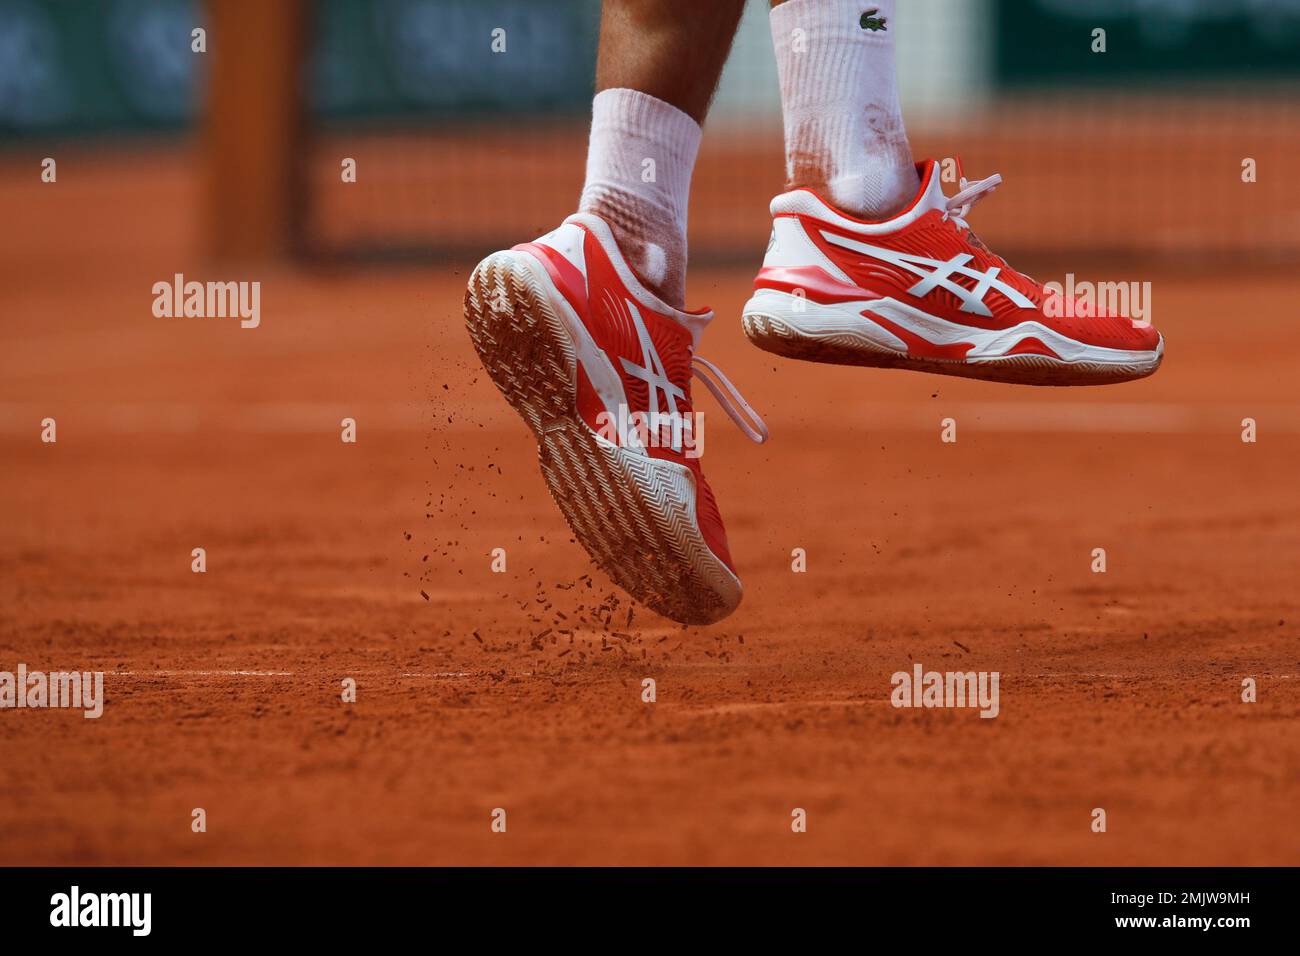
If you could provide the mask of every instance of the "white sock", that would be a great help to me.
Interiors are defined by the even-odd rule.
[[[907,206],[920,188],[903,122],[895,68],[895,0],[788,0],[772,9],[770,17],[782,96],[788,187],[805,186],[829,191],[827,198],[845,212],[869,218],[888,218]]]
[[[600,216],[608,223],[628,263],[644,284],[670,306],[683,308],[685,296],[687,209],[691,177],[702,134],[700,126],[691,117],[666,102],[632,89],[607,89],[595,95],[584,186],[578,209]]]

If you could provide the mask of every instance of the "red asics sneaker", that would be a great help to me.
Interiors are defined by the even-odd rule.
[[[1090,303],[1063,303],[989,250],[970,230],[965,218],[973,205],[1002,182],[999,175],[971,184],[962,176],[959,193],[948,199],[942,190],[937,162],[917,164],[923,184],[911,206],[889,221],[867,222],[839,213],[812,191],[801,188],[776,197],[771,204],[773,235],[742,320],[746,336],[761,348],[783,356],[830,363],[910,369],[1011,383],[1064,386],[1116,383],[1151,375],[1161,364],[1164,340],[1153,328],[1121,316],[1102,314]]]
[[[634,277],[603,219],[579,213],[540,239],[489,256],[476,267],[470,279],[464,308],[471,339],[490,377],[537,436],[541,469],[552,495],[576,535],[598,566],[636,599],[674,621],[695,624],[716,622],[736,609],[742,595],[719,510],[700,465],[704,434],[691,399],[691,372],[700,377],[739,426],[757,442],[767,438],[766,426],[714,366],[693,354],[711,311],[680,312],[659,301]]]

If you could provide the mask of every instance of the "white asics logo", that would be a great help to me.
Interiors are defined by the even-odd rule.
[[[658,397],[660,391],[664,393],[667,408],[662,411],[674,419],[679,415],[676,399],[685,397],[683,390],[672,383],[667,374],[636,304],[629,299],[624,299],[635,329],[642,353],[644,366],[638,366],[625,357],[619,356],[622,367],[627,373],[647,383],[647,412],[653,418],[661,415]]]
[[[945,261],[909,254],[875,246],[823,231],[821,235],[831,243],[895,265],[921,277],[920,281],[907,290],[910,294],[921,298],[936,288],[942,288],[952,293],[963,301],[960,311],[987,316],[993,315],[982,299],[994,288],[1020,308],[1034,308],[1034,302],[1011,285],[999,279],[1000,267],[992,267],[985,272],[964,267],[975,257],[968,253],[961,253]],[[952,279],[957,274],[977,281],[974,289],[968,289]]]

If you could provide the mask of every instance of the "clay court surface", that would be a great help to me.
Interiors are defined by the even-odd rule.
[[[202,263],[192,167],[167,154],[127,156],[81,176],[66,162],[57,188],[5,173],[0,200],[8,219],[0,262],[5,347],[0,365],[0,669],[104,670],[108,700],[101,720],[49,709],[0,712],[0,864],[1292,864],[1300,853],[1300,645],[1296,281],[1271,273],[1151,275],[1155,321],[1169,339],[1166,365],[1153,380],[1101,390],[1043,390],[781,361],[747,345],[738,325],[753,269],[693,270],[693,298],[719,311],[701,352],[723,367],[770,423],[770,444],[750,445],[700,391],[709,473],[748,595],[736,615],[714,627],[685,629],[630,605],[588,562],[546,494],[527,431],[480,371],[459,317],[466,266],[322,274],[291,269],[216,275]],[[262,327],[243,331],[233,319],[154,319],[150,286],[180,270],[190,278],[261,279]],[[919,662],[928,669],[1000,671],[1001,715],[984,721],[971,710],[894,710],[890,675]],[[357,419],[358,443],[339,441],[340,418]],[[40,443],[40,420],[57,419],[57,445]],[[508,573],[491,573],[489,552],[507,548]],[[207,549],[208,573],[190,573],[192,548]],[[1258,443],[1240,441],[1242,418],[1258,419]],[[791,549],[806,548],[808,573],[791,573]],[[957,420],[958,442],[940,443],[942,418]],[[791,833],[791,809],[807,810],[807,834]],[[1258,681],[1258,703],[1240,702],[1244,677]],[[490,813],[506,808],[508,832],[491,833]],[[345,677],[358,681],[357,703],[339,701]],[[193,808],[207,810],[207,833],[190,832]],[[1107,549],[1108,573],[1089,571],[1096,547]],[[642,678],[657,680],[657,703],[641,702]],[[1107,810],[1108,833],[1090,832],[1095,807]]]

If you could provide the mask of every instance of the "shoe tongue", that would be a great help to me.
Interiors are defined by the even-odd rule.
[[[942,168],[936,160],[926,160],[919,164],[917,170],[923,184],[921,194],[916,204],[916,208],[921,213],[934,209],[942,212],[947,210],[947,197],[943,190],[941,179]]]

